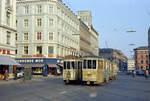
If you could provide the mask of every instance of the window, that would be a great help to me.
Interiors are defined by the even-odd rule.
[[[24,33],[24,40],[28,40],[28,33]]]
[[[11,33],[7,31],[7,42],[5,43],[10,44]]]
[[[18,25],[18,21],[16,19],[16,27]]]
[[[18,34],[16,32],[15,37],[16,42],[18,38]]]
[[[66,69],[66,62],[63,63],[64,69]]]
[[[96,69],[96,60],[93,60],[93,69]]]
[[[88,60],[88,69],[91,69],[92,67],[92,65],[91,60]]]
[[[42,38],[42,33],[41,32],[37,32],[37,40],[41,40]]]
[[[27,14],[29,13],[29,6],[25,6],[24,9],[24,13]]]
[[[71,65],[72,69],[75,69],[75,63],[73,62],[71,62]]]
[[[42,11],[42,6],[40,5],[36,6],[38,7],[38,13],[41,13]]]
[[[24,22],[24,27],[28,27],[28,19],[25,19]]]
[[[48,52],[49,54],[53,54],[54,50],[53,46],[49,46],[48,48]]]
[[[42,46],[37,46],[37,54],[42,54]]]
[[[87,61],[85,59],[84,62],[84,67],[82,68],[86,69],[86,65]]]
[[[70,62],[67,62],[67,69],[70,69]]]
[[[53,13],[53,5],[49,5],[49,13]]]
[[[141,60],[141,64],[143,64],[143,60]]]
[[[141,56],[141,59],[143,59],[143,56]]]
[[[24,54],[28,54],[28,46],[24,46]]]
[[[49,40],[53,40],[53,33],[49,33]]]
[[[37,25],[38,27],[42,26],[42,19],[40,18],[38,19],[37,20]]]
[[[6,12],[6,22],[9,27],[10,25],[10,12]]]
[[[49,19],[49,26],[52,26],[53,24],[53,19]]]

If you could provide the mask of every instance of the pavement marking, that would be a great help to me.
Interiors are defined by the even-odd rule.
[[[90,95],[88,95],[92,98],[94,98],[98,95],[97,94],[95,91],[94,93],[90,93]]]
[[[67,92],[68,91],[64,91],[60,92],[60,94],[66,94]]]

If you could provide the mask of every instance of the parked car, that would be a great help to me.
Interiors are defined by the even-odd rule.
[[[24,76],[24,72],[22,71],[18,71],[17,74],[17,78],[20,78]]]
[[[144,70],[136,70],[136,74],[139,75],[144,75],[145,71],[144,73]]]
[[[132,74],[132,70],[128,70],[126,73],[126,75],[128,75]]]

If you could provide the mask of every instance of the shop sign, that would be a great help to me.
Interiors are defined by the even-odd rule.
[[[22,63],[43,63],[45,61],[42,59],[19,59],[21,60],[16,60],[17,62]]]

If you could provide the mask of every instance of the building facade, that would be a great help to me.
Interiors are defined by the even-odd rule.
[[[142,46],[144,47],[139,47],[135,49],[134,48],[135,60],[135,64],[136,70],[144,70],[148,69],[148,60],[149,62],[148,55],[148,47],[146,46]]]
[[[135,60],[133,59],[128,59],[128,66],[127,70],[135,70]]]
[[[4,79],[4,75],[7,71],[9,76],[8,78],[11,78],[12,80],[14,71],[16,65],[20,65],[13,59],[16,57],[16,42],[15,38],[17,30],[16,32],[16,0],[0,0],[0,79]]]
[[[16,0],[0,0],[0,55],[3,56],[15,57],[16,44],[15,40],[16,28]]]
[[[90,37],[91,39],[91,34],[87,25],[83,23],[84,22],[80,20],[80,55],[83,56],[90,56],[92,53],[91,48],[91,44]]]
[[[119,50],[108,48],[101,48],[103,49],[99,49],[99,56],[103,58],[105,58],[116,63],[117,63],[118,67],[119,67],[119,71],[126,71],[127,69],[127,57]]]
[[[92,25],[92,20],[91,11],[78,11],[78,18],[82,20],[80,21],[83,21],[85,24],[86,25],[88,26],[90,34],[90,40],[91,46],[89,47],[91,47],[90,51],[91,51],[90,55],[93,56],[98,56],[99,54],[99,46],[98,41],[99,35]]]
[[[65,6],[61,0],[27,0],[25,1],[18,1],[17,4],[17,27],[18,31],[17,35],[18,57],[31,57],[60,58],[71,55],[72,56],[77,56],[81,53],[79,53],[80,49],[79,45],[80,35],[79,37],[80,31],[79,25],[80,23],[76,16],[70,9]]]

